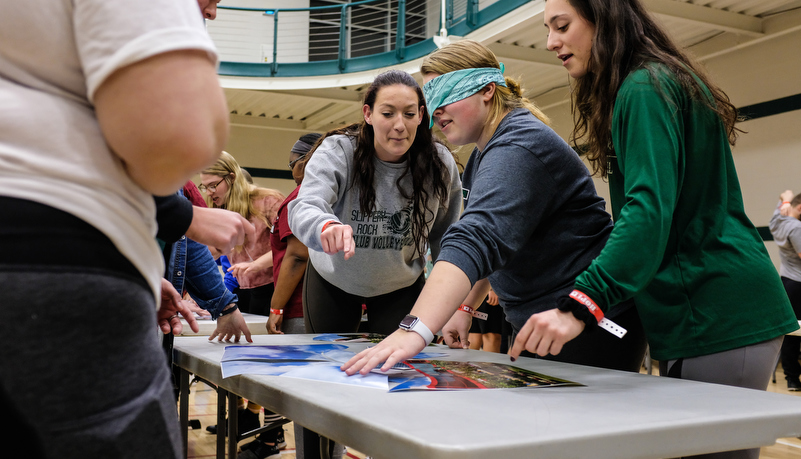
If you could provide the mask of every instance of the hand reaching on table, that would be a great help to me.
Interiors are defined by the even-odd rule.
[[[380,371],[388,371],[394,365],[399,362],[413,357],[423,350],[426,346],[425,340],[418,333],[401,330],[397,330],[375,346],[362,351],[339,368],[350,376],[359,373],[365,376],[374,368],[383,363]]]
[[[276,314],[271,312],[266,326],[268,334],[285,334],[281,329],[283,318],[283,314]]]
[[[557,309],[553,309],[535,314],[530,317],[517,335],[509,354],[513,362],[524,349],[540,356],[553,355],[559,354],[564,344],[576,337],[584,330],[585,323],[579,320],[570,312],[564,312]]]
[[[183,300],[172,284],[168,280],[161,278],[161,304],[157,314],[157,321],[160,328],[164,334],[172,333],[178,336],[182,331],[182,323],[178,314],[181,314],[186,320],[192,330],[197,333],[199,329],[197,322],[188,305]]]
[[[188,293],[185,293],[183,299],[186,303],[191,312],[198,316],[202,319],[211,319],[211,313],[206,310],[201,308]]]
[[[469,331],[472,324],[472,315],[458,309],[442,329],[442,333],[444,341],[450,348],[454,348],[469,349]]]
[[[217,326],[209,337],[209,341],[213,341],[216,337],[219,343],[223,341],[230,342],[232,338],[236,344],[239,342],[242,335],[244,334],[247,342],[252,343],[253,341],[249,329],[241,313],[238,309],[233,312],[217,318]],[[224,308],[235,307],[234,303]]]

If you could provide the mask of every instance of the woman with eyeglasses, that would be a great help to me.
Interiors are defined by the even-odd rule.
[[[228,269],[238,281],[240,295],[244,297],[244,306],[240,298],[240,307],[246,312],[268,316],[273,290],[273,263],[270,242],[270,231],[279,206],[285,197],[276,190],[256,186],[248,183],[234,157],[227,152],[223,152],[220,158],[211,166],[203,170],[200,175],[201,181],[198,189],[205,194],[207,204],[211,207],[223,208],[238,213],[253,223],[256,228],[256,246],[250,251],[240,246],[227,255],[232,266]]]
[[[205,195],[207,204],[211,207],[223,208],[238,213],[251,222],[255,227],[256,240],[253,250],[249,250],[244,247],[237,247],[231,253],[226,254],[231,264],[229,270],[238,281],[239,308],[245,312],[268,316],[274,288],[273,267],[273,260],[270,242],[270,233],[280,205],[286,197],[276,190],[256,186],[248,183],[239,165],[233,156],[223,151],[221,157],[211,166],[203,170],[200,175],[201,183],[197,188]],[[239,431],[244,432],[260,427],[259,413],[261,407],[249,401],[247,407],[240,407],[238,411]],[[273,445],[278,444],[278,436],[283,434],[283,429],[274,429],[264,434],[264,441]],[[281,417],[265,409],[265,424]]]
[[[503,67],[489,48],[471,40],[463,40],[441,48],[425,58],[421,67],[427,105],[433,121],[452,145],[476,144],[463,174],[464,213],[442,238],[442,249],[425,286],[402,328],[378,345],[357,355],[342,367],[350,374],[365,373],[383,361],[382,370],[416,354],[431,340],[425,336],[441,328],[447,345],[467,348],[473,308],[477,308],[492,286],[509,321],[518,332],[535,314],[556,308],[558,299],[572,291],[575,279],[601,251],[613,227],[603,199],[597,195],[591,176],[578,155],[548,125],[546,116],[524,96],[518,81],[503,75]],[[629,301],[612,316],[613,322],[628,331],[622,339],[604,330],[587,333],[569,345],[557,357],[541,353],[542,358],[635,372],[642,364],[646,343],[635,306]]]

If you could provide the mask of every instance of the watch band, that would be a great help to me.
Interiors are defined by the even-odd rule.
[[[418,317],[412,315],[408,315],[400,322],[399,328],[408,332],[414,332],[421,336],[425,341],[426,345],[430,344],[434,339],[434,334],[430,330]]]

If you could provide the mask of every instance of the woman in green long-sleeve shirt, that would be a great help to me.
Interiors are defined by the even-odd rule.
[[[635,299],[655,359],[659,360],[662,374],[690,379],[765,389],[774,367],[783,335],[799,328],[781,283],[758,234],[746,215],[730,148],[736,138],[736,109],[721,90],[712,84],[653,21],[638,0],[546,0],[544,20],[548,33],[548,49],[555,52],[575,82],[573,96],[575,127],[572,140],[585,148],[595,171],[609,180],[615,227],[603,251],[577,279],[574,292],[561,300],[559,310],[535,315],[517,337],[512,356],[524,348],[537,354],[558,353],[564,343],[601,320],[604,312],[630,297]]]

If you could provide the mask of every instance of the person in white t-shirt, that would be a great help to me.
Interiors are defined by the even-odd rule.
[[[167,297],[156,310],[162,291],[164,261],[156,240],[154,196],[170,195],[194,174],[217,158],[228,136],[226,103],[216,75],[217,54],[194,0],[153,0],[145,7],[121,0],[32,0],[5,4],[0,19],[0,186],[0,285],[1,331],[7,342],[0,351],[0,412],[11,414],[11,428],[3,428],[1,438],[25,445],[28,455],[54,457],[184,457],[170,376],[155,329],[158,324],[164,332],[180,332],[180,298]]]

